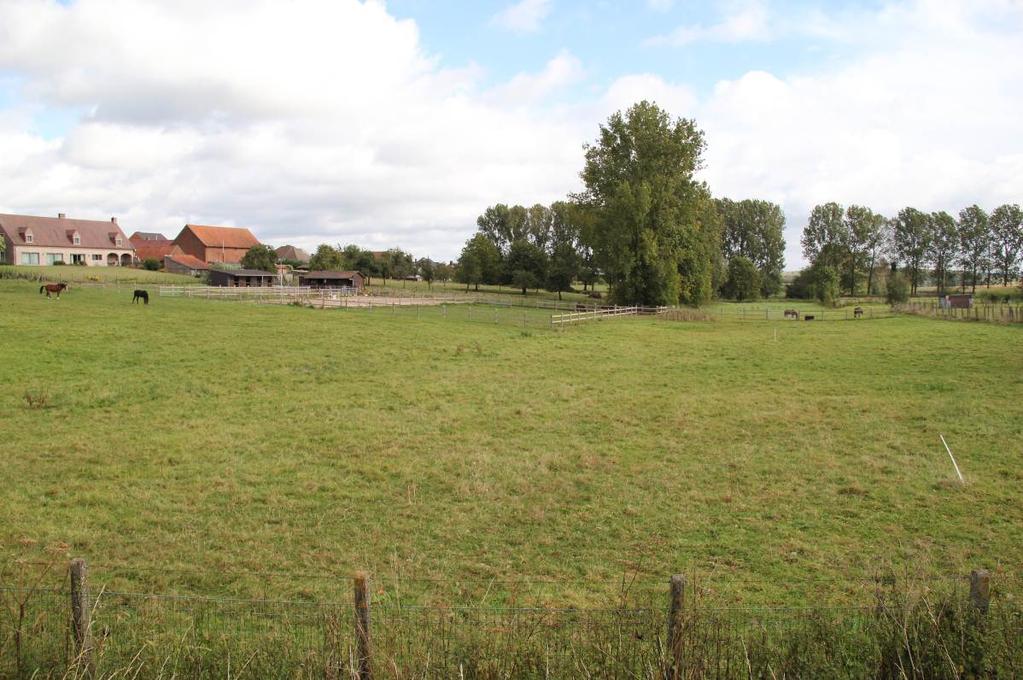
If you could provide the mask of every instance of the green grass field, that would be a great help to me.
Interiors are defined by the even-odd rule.
[[[111,267],[53,266],[28,266],[0,265],[0,279],[21,279],[51,282],[63,281],[73,283],[95,283],[115,285],[148,284],[183,285],[194,284],[198,282],[194,277],[168,273],[160,271],[155,272],[142,269]]]
[[[593,603],[635,579],[661,593],[668,574],[684,570],[698,578],[716,602],[800,603],[853,599],[879,569],[936,579],[981,566],[1016,575],[1023,555],[1023,354],[1023,329],[909,317],[830,323],[686,323],[627,317],[555,331],[427,316],[164,298],[133,306],[125,289],[78,288],[59,301],[44,299],[30,282],[0,280],[0,404],[5,482],[0,488],[0,561],[42,561],[47,551],[88,558],[97,581],[120,590],[315,599],[347,586],[346,575],[360,568],[427,599],[499,603],[532,598],[561,603]],[[952,445],[968,484],[958,486],[939,433]]]

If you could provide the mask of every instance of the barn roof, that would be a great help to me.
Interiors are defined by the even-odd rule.
[[[170,240],[160,233],[136,231],[130,236],[130,240],[134,243],[139,242],[151,241],[160,242],[169,242]]]
[[[65,247],[70,246],[97,249],[132,249],[132,245],[118,225],[115,217],[108,221],[85,220],[63,217],[48,217],[8,214],[0,214],[0,228],[15,245],[26,245],[25,235],[29,230],[33,237],[31,245],[43,247]],[[76,231],[80,237],[80,245],[74,246],[73,238]],[[118,235],[122,241],[122,246],[115,245]]]
[[[195,270],[207,270],[210,268],[208,264],[201,260],[193,256],[181,253],[175,253],[173,254],[165,255],[164,260],[169,260],[185,267]]]
[[[356,271],[328,271],[322,270],[320,271],[311,271],[301,274],[299,278],[332,279],[352,279],[355,275],[362,276],[360,272]]]
[[[134,241],[136,259],[143,261],[150,259],[154,259],[160,261],[166,256],[172,254],[175,247],[172,241],[166,240],[161,241],[153,240],[143,240],[139,241]]]
[[[284,245],[276,249],[275,252],[279,259],[286,260],[291,260],[301,262],[307,262],[310,260],[310,256],[306,251],[291,245]]]
[[[186,224],[182,233],[189,231],[195,235],[198,240],[208,247],[243,248],[247,249],[260,243],[247,228],[224,227]]]
[[[251,277],[255,276],[272,277],[277,277],[276,273],[261,270],[241,269],[232,269],[228,270],[215,270],[221,273],[229,275],[233,277]]]

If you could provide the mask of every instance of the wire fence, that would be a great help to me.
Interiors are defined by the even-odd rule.
[[[102,573],[90,575],[70,569],[31,587],[0,583],[0,677],[259,677],[362,678],[370,677],[421,678],[484,677],[742,678],[757,677],[1021,677],[1023,666],[1023,615],[1013,590],[983,571],[914,591],[893,580],[877,579],[870,599],[859,604],[836,607],[715,607],[701,598],[699,588],[679,576],[665,580],[660,595],[642,604],[631,600],[599,607],[512,607],[408,603],[379,594],[373,582],[354,580],[352,590],[329,600],[252,599],[107,590]]]
[[[1023,323],[1023,305],[1017,304],[986,304],[974,303],[967,307],[954,308],[936,301],[925,302],[913,301],[896,306],[899,312],[948,320],[971,321],[980,321],[1000,323]]]

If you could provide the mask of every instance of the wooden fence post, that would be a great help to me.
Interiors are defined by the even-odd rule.
[[[981,569],[972,571],[970,577],[970,596],[971,604],[982,613],[987,613],[990,601],[990,573],[986,570]]]
[[[89,598],[86,563],[84,559],[76,558],[70,563],[70,590],[72,623],[72,631],[75,642],[76,658],[85,672],[85,677],[92,677],[94,669],[92,655],[93,649],[91,629],[91,603]]]
[[[685,580],[684,575],[676,574],[670,578],[670,600],[667,626],[668,660],[668,666],[665,680],[676,680],[683,677],[683,615]]]
[[[372,680],[370,633],[370,597],[368,583],[368,578],[365,572],[360,571],[354,575],[354,594],[357,676],[359,680]]]

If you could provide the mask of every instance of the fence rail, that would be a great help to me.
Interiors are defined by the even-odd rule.
[[[943,305],[937,301],[924,302],[912,301],[897,306],[897,310],[901,312],[947,320],[980,321],[1000,323],[1023,323],[1023,305],[1003,304],[984,304],[975,302],[968,308],[954,308]]]
[[[1023,613],[1012,593],[1001,596],[990,573],[977,569],[950,590],[911,595],[888,576],[876,580],[872,601],[844,607],[762,608],[715,608],[701,601],[694,583],[680,574],[665,578],[658,599],[640,607],[626,602],[597,608],[450,606],[406,604],[399,599],[373,600],[379,594],[367,573],[355,574],[348,595],[329,601],[276,601],[107,591],[82,560],[74,560],[63,574],[63,586],[15,588],[0,582],[0,676],[16,678],[59,677],[151,677],[161,668],[174,667],[174,677],[222,677],[229,662],[235,677],[369,678],[374,677],[626,677],[650,679],[780,677],[946,677],[950,665],[968,676],[1019,677],[1023,669]]]

